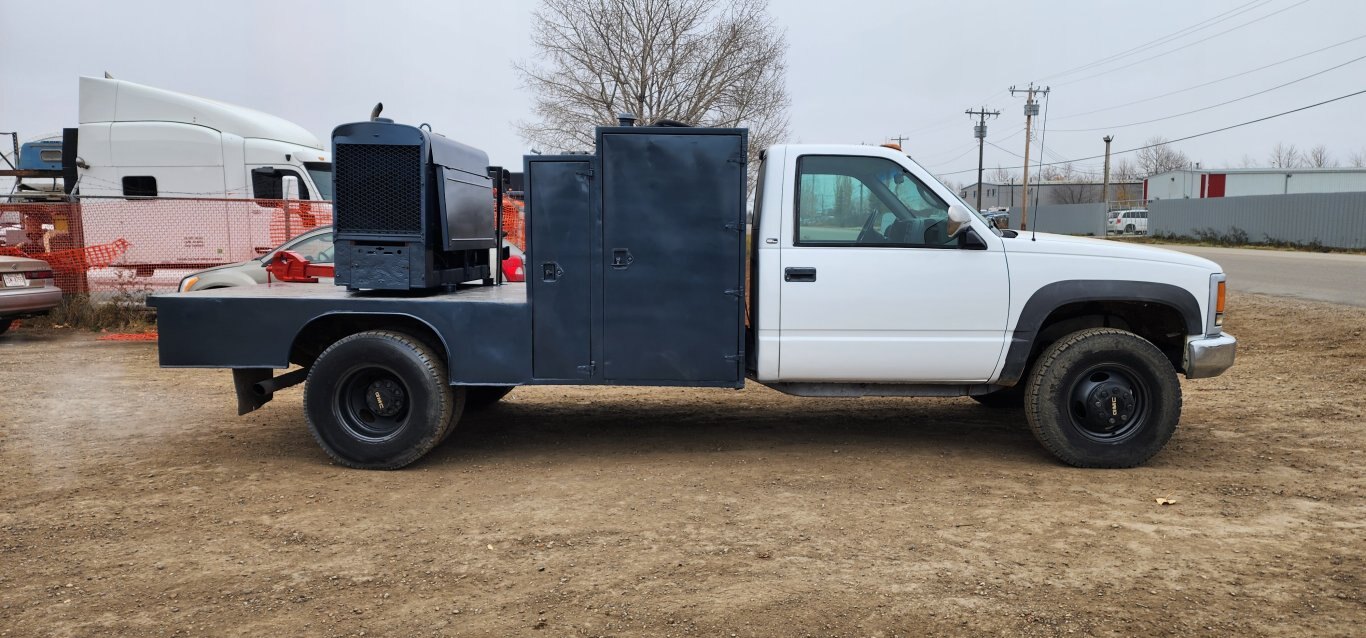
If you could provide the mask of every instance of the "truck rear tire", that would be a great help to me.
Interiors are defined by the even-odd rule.
[[[1075,332],[1050,345],[1038,358],[1025,391],[1026,419],[1039,442],[1064,463],[1078,467],[1125,468],[1140,465],[1159,452],[1175,432],[1181,411],[1181,389],[1171,362],[1155,345],[1133,333],[1111,328],[1094,328]]]
[[[499,401],[513,390],[515,386],[466,386],[466,410],[481,410],[491,406]]]
[[[394,331],[369,331],[347,336],[328,347],[312,365],[305,388],[304,407],[309,429],[324,451],[338,463],[352,468],[389,470],[403,467],[422,457],[442,440],[459,419],[460,397],[448,383],[447,370],[441,356],[419,339]]]

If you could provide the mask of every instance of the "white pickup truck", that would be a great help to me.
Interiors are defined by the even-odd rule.
[[[1187,254],[1102,240],[997,230],[902,152],[887,148],[845,145],[779,145],[762,152],[748,251],[744,232],[746,141],[744,130],[622,126],[599,128],[596,154],[526,157],[529,286],[479,286],[383,293],[286,284],[158,296],[162,365],[234,368],[241,412],[257,409],[278,389],[306,380],[305,409],[312,432],[333,459],[352,467],[391,469],[413,462],[446,436],[464,408],[491,404],[519,384],[742,386],[749,380],[800,396],[970,396],[989,406],[1017,406],[1043,446],[1069,465],[1130,468],[1156,455],[1177,428],[1182,401],[1178,378],[1214,377],[1233,365],[1236,340],[1222,331],[1225,278],[1217,264]],[[351,207],[347,162],[361,151],[337,148],[337,242],[346,243]],[[376,121],[373,136],[407,134],[410,127]],[[377,212],[354,211],[373,225]],[[277,377],[272,369],[302,367]]]

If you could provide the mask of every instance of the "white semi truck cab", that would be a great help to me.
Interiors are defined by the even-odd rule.
[[[331,200],[331,156],[323,144],[308,130],[278,117],[243,107],[117,79],[80,77],[79,95],[78,194],[85,196],[132,196],[279,199],[281,176],[294,176],[300,181],[300,199]]]
[[[135,270],[150,283],[173,286],[184,274],[208,266],[246,260],[268,252],[289,236],[308,230],[317,213],[328,212],[332,195],[330,150],[311,132],[284,119],[244,107],[117,79],[83,77],[79,78],[79,127],[48,143],[42,152],[53,155],[50,176],[21,179],[15,192],[29,199],[52,199],[66,192],[78,203],[64,210],[56,209],[40,222],[53,225],[63,236],[60,248],[107,245],[120,240],[128,243],[114,265]],[[281,208],[286,177],[297,178],[297,199],[307,201],[304,217]],[[119,274],[112,270],[90,271],[91,284]]]
[[[149,302],[158,308],[163,366],[233,368],[241,414],[259,408],[280,388],[307,380],[305,410],[312,432],[334,461],[357,468],[393,469],[418,459],[448,434],[462,411],[493,403],[517,386],[547,384],[743,387],[747,380],[800,396],[969,396],[1027,421],[1043,446],[1067,464],[1086,467],[1131,467],[1155,455],[1175,432],[1182,404],[1177,374],[1198,378],[1219,375],[1233,363],[1236,340],[1222,331],[1225,278],[1217,264],[1181,253],[1105,241],[997,230],[905,154],[889,148],[846,145],[779,145],[751,155],[744,130],[662,126],[600,127],[594,155],[526,156],[528,286],[484,285],[458,248],[479,248],[491,183],[470,177],[478,158],[409,126],[380,121],[345,125],[335,132],[338,287],[275,285],[159,296]],[[746,232],[746,166],[759,160],[752,229]],[[378,186],[373,174],[410,176]]]

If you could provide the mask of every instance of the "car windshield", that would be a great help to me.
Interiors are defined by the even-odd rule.
[[[313,182],[317,189],[319,198],[330,201],[333,197],[332,166],[331,162],[305,162],[304,164]]]

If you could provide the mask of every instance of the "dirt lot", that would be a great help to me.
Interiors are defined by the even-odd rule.
[[[350,471],[331,465],[307,433],[296,387],[256,414],[236,418],[227,372],[157,369],[152,344],[100,342],[86,335],[19,330],[0,341],[0,636],[191,635],[508,635],[909,636],[935,634],[1066,635],[1360,635],[1366,619],[1366,483],[1363,479],[1366,310],[1245,295],[1231,299],[1229,329],[1241,339],[1239,365],[1222,378],[1184,383],[1186,412],[1173,443],[1146,467],[1123,471],[1074,470],[1057,464],[1034,443],[1018,414],[990,412],[967,399],[797,400],[754,385],[746,390],[519,388],[500,407],[467,419],[441,449],[407,470],[389,473]]]

